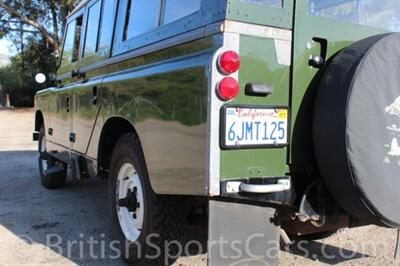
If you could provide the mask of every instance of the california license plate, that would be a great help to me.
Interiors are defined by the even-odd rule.
[[[246,107],[228,106],[224,108],[222,119],[223,117],[224,121],[221,134],[221,144],[222,148],[230,149],[239,148],[266,147],[273,147],[286,146],[288,143],[288,118],[289,116],[287,108],[280,108]]]

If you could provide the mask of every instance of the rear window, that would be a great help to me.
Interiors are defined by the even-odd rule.
[[[167,39],[185,32],[190,31],[213,22],[220,21],[225,18],[226,0],[119,0],[118,2],[116,24],[112,48],[112,55],[116,55]]]
[[[99,1],[93,5],[89,8],[88,17],[86,36],[86,41],[85,45],[84,56],[88,56],[96,53],[97,51],[97,45],[99,26],[100,16],[101,6],[101,2]]]
[[[400,31],[400,0],[329,0],[331,1],[323,0],[310,0],[309,10],[311,14],[347,22],[349,22],[366,26],[373,27],[396,32]]]
[[[199,10],[201,6],[201,0],[128,0],[127,12],[124,33],[124,40],[128,40],[145,33],[153,30],[163,24],[167,24],[192,14]]]
[[[179,19],[186,16],[194,13],[200,9],[201,1],[202,0],[166,0],[165,4],[165,8],[164,19],[163,23],[166,24]]]
[[[66,34],[64,41],[64,48],[63,50],[61,64],[64,65],[71,62],[72,60],[72,53],[74,42],[74,36],[76,25],[76,20],[75,20],[68,24]]]
[[[124,39],[127,40],[147,32],[151,31],[159,26],[160,11],[161,5],[161,0],[130,0],[128,3],[127,18],[124,35]]]
[[[112,40],[114,26],[114,22],[116,10],[116,1],[114,0],[104,0],[103,7],[101,22],[100,34],[100,38],[98,46],[98,49],[101,50],[105,49],[110,48],[110,47]]]

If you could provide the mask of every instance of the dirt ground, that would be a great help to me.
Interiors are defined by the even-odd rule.
[[[81,181],[71,180],[66,188],[60,190],[50,191],[44,189],[40,184],[37,165],[36,143],[31,141],[34,117],[32,109],[22,110],[0,110],[0,265],[125,265],[123,261],[113,258],[111,252],[106,248],[102,248],[102,243],[109,243],[111,238],[105,199],[106,191],[106,184],[104,180],[96,179]],[[400,260],[393,260],[396,230],[381,228],[374,226],[367,226],[362,228],[346,229],[328,238],[321,241],[298,242],[293,250],[280,252],[280,265],[319,265],[330,264],[353,265],[400,265]],[[206,254],[193,257],[185,257],[178,260],[175,265],[187,266],[191,265],[196,266],[206,265]],[[87,245],[91,240],[94,245]]]

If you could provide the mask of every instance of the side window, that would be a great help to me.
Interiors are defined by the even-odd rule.
[[[72,58],[71,62],[75,62],[79,60],[80,49],[80,45],[82,29],[83,16],[81,16],[76,19],[76,24],[74,37],[74,41],[72,54]]]
[[[400,31],[400,1],[389,1],[367,0],[333,0],[329,1],[323,0],[310,0],[309,12],[314,15],[362,25],[372,27],[378,28],[390,31]]]
[[[191,14],[199,10],[201,4],[201,0],[165,0],[165,8],[164,19],[163,24],[166,24]]]
[[[102,50],[110,47],[112,41],[113,33],[114,23],[116,8],[116,1],[114,0],[104,0],[103,7],[102,17],[101,20],[102,20],[100,30],[100,38],[98,46],[98,50]]]
[[[261,4],[273,7],[282,8],[283,6],[283,0],[240,0],[243,2],[248,2],[257,4]]]
[[[226,6],[226,0],[121,0],[117,1],[112,1],[118,3],[117,7],[113,7],[117,12],[115,20],[115,34],[105,34],[104,36],[112,36],[112,54],[116,55],[167,39],[171,37],[223,19],[226,17],[223,11]],[[243,1],[241,0],[232,0],[235,1]]]
[[[71,62],[72,60],[73,49],[74,43],[75,32],[76,24],[76,19],[68,24],[66,33],[64,41],[64,45],[61,62],[61,65],[65,65]]]
[[[88,17],[86,29],[86,37],[85,42],[84,57],[92,55],[96,53],[97,51],[98,37],[99,27],[100,17],[101,5],[101,1],[97,1],[95,4],[90,7],[88,13]]]
[[[161,2],[160,0],[129,0],[128,5],[124,34],[124,40],[128,40],[133,38],[144,33],[152,30],[158,27],[160,14]]]
[[[68,24],[64,41],[63,53],[62,54],[61,65],[65,65],[74,62],[78,61],[79,57],[80,47],[80,42],[82,27],[82,16],[79,17]]]

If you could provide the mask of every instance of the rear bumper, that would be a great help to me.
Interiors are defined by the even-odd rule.
[[[272,204],[277,206],[282,205],[290,206],[293,204],[294,194],[291,182],[291,178],[286,176],[286,177],[265,178],[247,179],[231,181],[225,181],[220,183],[221,191],[221,196],[225,198],[229,198],[241,201],[245,201],[252,202]]]

